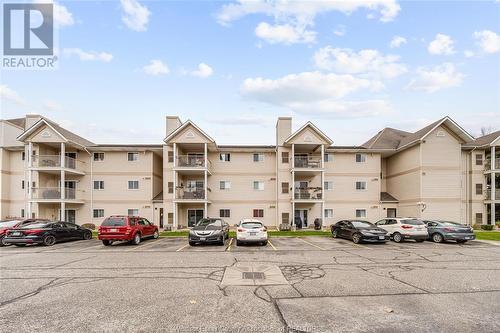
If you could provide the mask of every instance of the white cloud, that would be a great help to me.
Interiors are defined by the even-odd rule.
[[[402,45],[407,43],[407,39],[401,36],[394,36],[391,41],[390,44],[390,48],[398,48]]]
[[[332,73],[326,74],[319,72],[305,72],[297,74],[291,74],[277,79],[249,78],[244,81],[241,88],[242,95],[248,98],[278,106],[288,108],[299,113],[315,113],[334,116],[364,116],[386,112],[389,108],[387,104],[379,100],[375,101],[344,101],[339,99],[352,93],[367,90],[378,91],[383,85],[379,82],[355,77],[347,74],[341,75]]]
[[[450,36],[442,34],[441,35],[440,33],[436,35],[434,40],[429,43],[428,47],[428,51],[430,54],[439,55],[449,55],[455,53],[453,45],[454,43]]]
[[[149,20],[151,13],[146,6],[142,5],[136,0],[120,0],[123,12],[122,19],[126,26],[135,31],[146,31]]]
[[[143,70],[146,74],[155,76],[168,74],[170,72],[169,67],[160,60],[156,59],[152,59],[149,64],[143,67]]]
[[[399,57],[394,55],[382,55],[379,51],[371,49],[366,49],[356,52],[350,49],[335,48],[328,46],[318,50],[313,57],[315,64],[319,69],[328,70],[334,70],[341,73],[360,74],[371,74],[386,78],[393,78],[398,76],[407,72],[406,66],[399,62]]]
[[[67,56],[75,55],[79,57],[81,61],[96,61],[109,62],[113,59],[113,55],[109,53],[105,52],[85,51],[82,50],[78,48],[67,48],[63,50],[64,54],[69,55]]]
[[[25,100],[21,98],[17,92],[10,88],[6,85],[0,85],[0,101],[1,101],[5,100],[10,101],[22,106],[26,106],[27,104]]]
[[[482,49],[483,52],[493,54],[491,53],[496,53],[500,51],[500,36],[494,32],[489,30],[484,30],[482,31],[474,32],[473,36],[477,41],[478,46]]]
[[[316,36],[316,32],[307,30],[303,28],[296,27],[289,24],[278,25],[271,25],[265,22],[262,22],[256,27],[255,32],[256,36],[266,41],[271,44],[281,43],[285,44],[306,43],[311,43],[315,41]]]
[[[57,3],[52,0],[34,0],[31,2],[36,3],[52,3],[53,5],[53,14],[55,26],[56,25],[60,27],[66,26],[70,26],[74,24],[74,21],[72,13],[64,6]]]
[[[445,63],[431,68],[421,67],[417,69],[417,77],[410,81],[407,87],[408,89],[425,91],[431,93],[435,92],[442,89],[460,86],[465,76],[465,75],[457,71],[455,67],[452,63]]]
[[[311,1],[307,2],[303,1],[259,0],[240,0],[233,3],[223,5],[216,16],[217,21],[222,25],[226,25],[247,15],[259,14],[269,16],[274,18],[274,25],[265,25],[259,24],[260,29],[256,29],[256,33],[258,32],[267,36],[281,36],[284,34],[288,37],[270,38],[276,43],[311,43],[315,41],[316,32],[311,30],[310,27],[314,26],[316,16],[320,14],[332,11],[338,11],[349,14],[359,9],[365,9],[378,13],[381,22],[385,22],[392,21],[399,13],[400,7],[395,0],[375,0],[353,1]]]
[[[346,29],[345,25],[338,25],[336,29],[335,29],[333,33],[337,36],[341,37],[345,35],[346,31]]]
[[[206,78],[210,76],[214,73],[214,70],[208,65],[204,63],[200,63],[198,66],[198,69],[191,72],[189,73],[193,76],[199,77],[202,78]]]
[[[55,112],[59,112],[63,110],[63,107],[58,103],[54,101],[50,100],[44,102],[43,106],[46,110]]]
[[[474,52],[469,50],[465,50],[464,53],[464,55],[466,58],[470,58],[475,56],[475,53]]]

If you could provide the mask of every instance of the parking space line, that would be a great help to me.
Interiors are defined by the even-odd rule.
[[[231,238],[228,246],[226,249],[226,251],[228,251],[229,252],[231,248],[231,246],[233,242],[234,238]]]
[[[324,251],[325,249],[312,243],[305,240],[301,238],[297,238],[300,240],[312,246]]]
[[[180,248],[175,251],[178,252],[187,247],[188,246],[190,245],[188,244],[186,244]]]
[[[272,244],[272,243],[268,238],[268,244],[272,247],[274,251],[277,251],[276,247]]]

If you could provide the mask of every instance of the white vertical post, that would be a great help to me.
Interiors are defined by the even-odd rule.
[[[64,172],[65,164],[65,146],[64,142],[61,142],[60,147],[60,164],[61,168],[60,175],[60,187],[61,199],[60,216],[60,220],[63,221],[65,220],[65,199],[66,195],[65,190],[66,190],[65,185],[65,170]]]
[[[27,156],[28,166],[28,182],[27,186],[28,196],[28,207],[27,218],[31,218],[32,216],[32,205],[33,205],[31,201],[33,199],[32,190],[33,173],[32,169],[33,163],[33,156],[32,158],[33,150],[33,145],[31,141],[28,144],[28,152]]]
[[[208,218],[208,202],[207,204],[208,198],[208,154],[207,156],[208,150],[207,143],[204,143],[204,162],[205,162],[204,179],[204,218]]]
[[[496,200],[499,198],[496,198],[496,172],[494,171],[496,168],[496,161],[495,159],[496,155],[495,146],[492,146],[491,149],[490,167],[491,173],[491,210],[490,208],[491,216],[491,224],[495,226],[496,208]]]
[[[295,148],[293,143],[292,142],[291,157],[292,177],[291,177],[292,197],[292,204],[291,221],[292,221],[291,225],[295,225],[295,176],[294,172],[295,166]]]
[[[321,206],[321,220],[322,226],[325,222],[325,201],[326,193],[324,185],[325,181],[324,174],[325,173],[324,168],[325,164],[324,163],[324,145],[321,145],[321,168],[322,166],[321,175],[321,199],[322,197]]]
[[[175,201],[177,189],[177,177],[175,169],[177,158],[176,143],[174,143],[173,146],[173,159],[174,163],[173,172],[173,227],[172,225],[173,230],[176,230],[178,226],[177,215],[177,202]]]

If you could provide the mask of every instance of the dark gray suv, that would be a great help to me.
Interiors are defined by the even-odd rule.
[[[193,246],[199,243],[217,243],[224,246],[226,240],[229,238],[229,225],[220,218],[203,218],[197,222],[195,226],[189,231],[189,245]]]

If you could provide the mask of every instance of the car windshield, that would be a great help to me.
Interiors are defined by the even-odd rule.
[[[254,221],[250,221],[252,222],[242,222],[241,226],[244,228],[249,229],[257,229],[262,227],[262,223]]]
[[[405,219],[401,221],[402,224],[409,225],[425,225],[425,224],[422,220],[414,219]]]
[[[30,229],[45,228],[49,226],[49,223],[30,223],[32,224],[28,224],[21,227],[21,229]]]
[[[126,218],[124,217],[109,217],[104,220],[101,225],[104,226],[126,226]]]
[[[367,221],[364,221],[359,220],[355,221],[350,221],[352,225],[356,228],[361,228],[371,227],[375,226],[371,223]]]
[[[222,220],[218,219],[200,219],[196,225],[197,226],[202,227],[206,227],[206,229],[218,229],[222,227]]]
[[[13,227],[19,223],[19,221],[15,220],[13,221],[4,221],[0,222],[0,228],[9,228]]]

